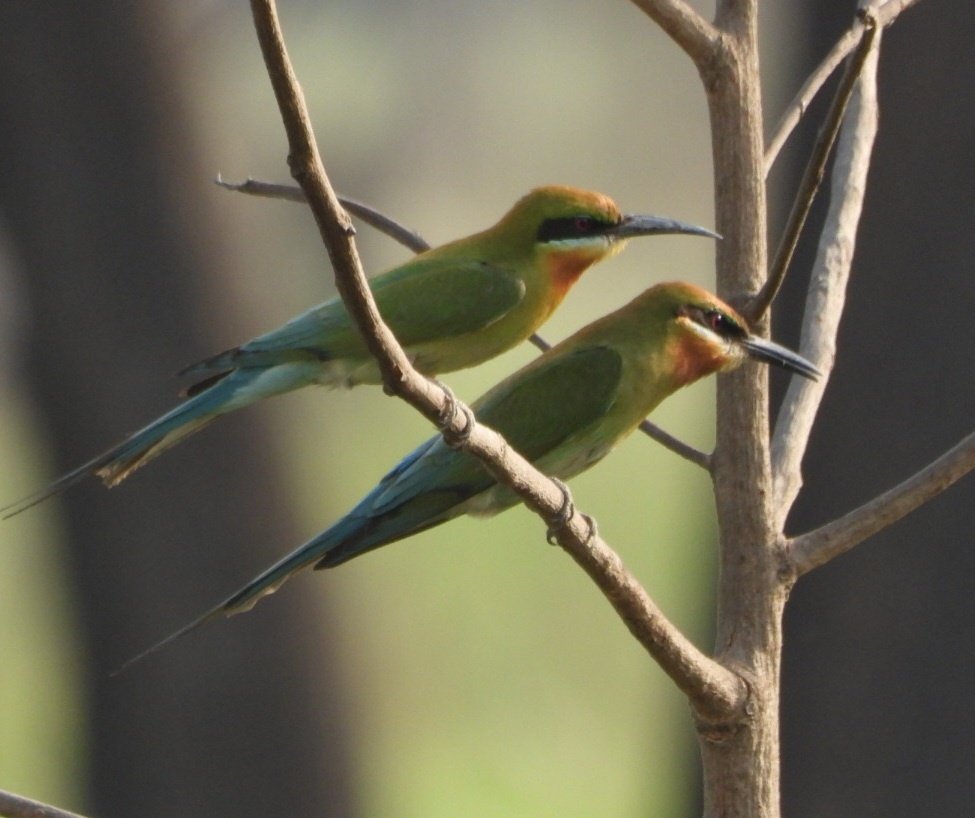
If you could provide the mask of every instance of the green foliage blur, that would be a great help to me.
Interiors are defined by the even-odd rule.
[[[541,522],[520,507],[490,521],[464,519],[376,552],[333,572],[304,576],[336,616],[363,803],[369,816],[622,816],[683,814],[693,802],[695,745],[684,702],[568,556],[545,544]],[[290,50],[312,112],[322,152],[336,188],[391,214],[436,244],[489,226],[529,187],[562,182],[609,193],[628,211],[652,212],[712,226],[708,129],[703,95],[692,66],[640,11],[626,3],[541,0],[534,3],[360,0],[355,3],[281,3],[281,13]],[[308,212],[298,205],[248,198],[216,189],[211,178],[287,180],[285,140],[245,4],[215,3],[167,7],[169,38],[180,73],[173,79],[199,144],[202,173],[198,189],[178,191],[220,217],[212,229],[237,257],[233,280],[213,280],[214,342],[200,357],[247,339],[334,293],[330,269]],[[71,600],[58,542],[58,504],[55,500],[0,526],[0,655],[0,786],[57,802],[75,802],[84,780],[84,715],[78,711],[85,663],[74,643]],[[714,526],[709,482],[701,471],[638,434],[593,471],[573,481],[574,497],[670,616],[708,648],[714,559]],[[290,477],[294,511],[308,537],[329,525],[431,429],[409,408],[372,388],[346,394],[309,390],[250,409],[270,415]],[[678,278],[712,286],[712,243],[681,236],[633,242],[623,255],[587,273],[543,334],[553,342],[629,299],[652,283]],[[10,376],[0,386],[0,499],[13,500],[51,477],[40,438]],[[714,384],[697,385],[665,403],[653,420],[702,449],[712,443]],[[446,379],[467,400],[537,354],[527,345],[485,366]],[[358,234],[366,269],[375,273],[406,258],[409,252],[363,225]],[[288,605],[288,587],[269,604]],[[231,589],[213,588],[214,602]]]

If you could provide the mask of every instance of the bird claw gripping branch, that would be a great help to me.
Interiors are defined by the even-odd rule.
[[[445,442],[450,448],[457,449],[462,447],[470,438],[475,426],[476,419],[472,410],[465,404],[457,400],[455,395],[451,388],[441,381],[434,379],[434,381],[444,392],[445,401],[436,421],[436,426],[442,434]],[[465,421],[464,426],[458,431],[453,430],[453,423],[458,413],[463,414]]]
[[[549,520],[549,526],[546,532],[546,539],[550,545],[557,545],[557,536],[562,529],[569,525],[577,510],[569,488],[563,481],[554,477],[548,477],[562,492],[562,504],[558,511]],[[581,515],[589,527],[585,542],[588,547],[596,537],[598,532],[597,522],[590,515],[583,513]]]

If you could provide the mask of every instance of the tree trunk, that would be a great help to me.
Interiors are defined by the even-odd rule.
[[[243,578],[297,542],[267,437],[254,414],[217,424],[111,493],[89,481],[61,499],[70,542],[70,573],[76,579],[88,665],[90,809],[94,814],[128,816],[352,815],[341,691],[322,656],[328,637],[320,609],[294,588],[286,606],[271,606],[245,623],[223,622],[113,679],[108,676],[120,663],[211,604]],[[192,193],[213,175],[194,166],[192,141],[179,102],[178,72],[169,71],[165,6],[111,2],[0,3],[0,111],[0,199],[15,251],[26,273],[23,284],[30,324],[23,375],[59,470],[77,465],[176,402],[171,371],[216,350],[207,329],[234,305],[208,302],[203,280],[222,263],[206,213]],[[314,653],[300,650],[302,638],[314,643]]]

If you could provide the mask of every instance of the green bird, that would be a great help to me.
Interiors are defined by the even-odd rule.
[[[643,215],[624,215],[606,195],[563,186],[546,186],[530,191],[492,228],[420,254],[408,262],[373,278],[370,283],[380,312],[419,371],[431,376],[481,364],[526,339],[549,317],[587,267],[616,253],[630,237],[679,233],[718,237],[709,230],[668,219]],[[203,379],[186,389],[187,400],[106,452],[66,474],[38,492],[1,510],[7,518],[94,474],[113,487],[145,463],[218,417],[260,400],[312,384],[333,387],[380,383],[380,372],[340,298],[336,298],[309,309],[275,330],[184,369],[180,374],[200,375]]]
[[[670,394],[708,374],[733,369],[749,358],[781,367],[811,379],[819,377],[818,369],[794,352],[750,333],[743,318],[717,297],[687,282],[655,285],[622,308],[590,324],[493,387],[471,405],[477,419],[502,434],[511,446],[547,475],[566,480],[596,464]],[[497,483],[473,456],[448,446],[441,436],[435,436],[406,456],[360,503],[334,525],[255,578],[229,598],[139,657],[219,616],[244,612],[304,567],[331,568],[371,550],[441,524],[463,514],[490,515],[514,505],[519,500],[511,490]]]

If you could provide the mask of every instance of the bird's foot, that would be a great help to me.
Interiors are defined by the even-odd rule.
[[[445,392],[445,402],[437,418],[436,425],[443,435],[445,443],[452,448],[461,448],[469,439],[475,426],[476,420],[473,412],[469,407],[457,400],[451,388],[441,381],[434,379],[435,383]],[[463,415],[465,422],[459,431],[454,431],[453,426],[454,420],[459,411]]]
[[[563,496],[562,504],[557,512],[549,521],[549,526],[546,532],[546,538],[549,544],[553,545],[557,544],[556,538],[560,530],[569,524],[576,512],[576,508],[570,491],[567,485],[557,478],[552,477],[548,478],[559,488]],[[588,547],[598,535],[598,529],[596,521],[590,515],[584,513],[580,514],[588,526],[588,532],[585,539],[585,543]]]

